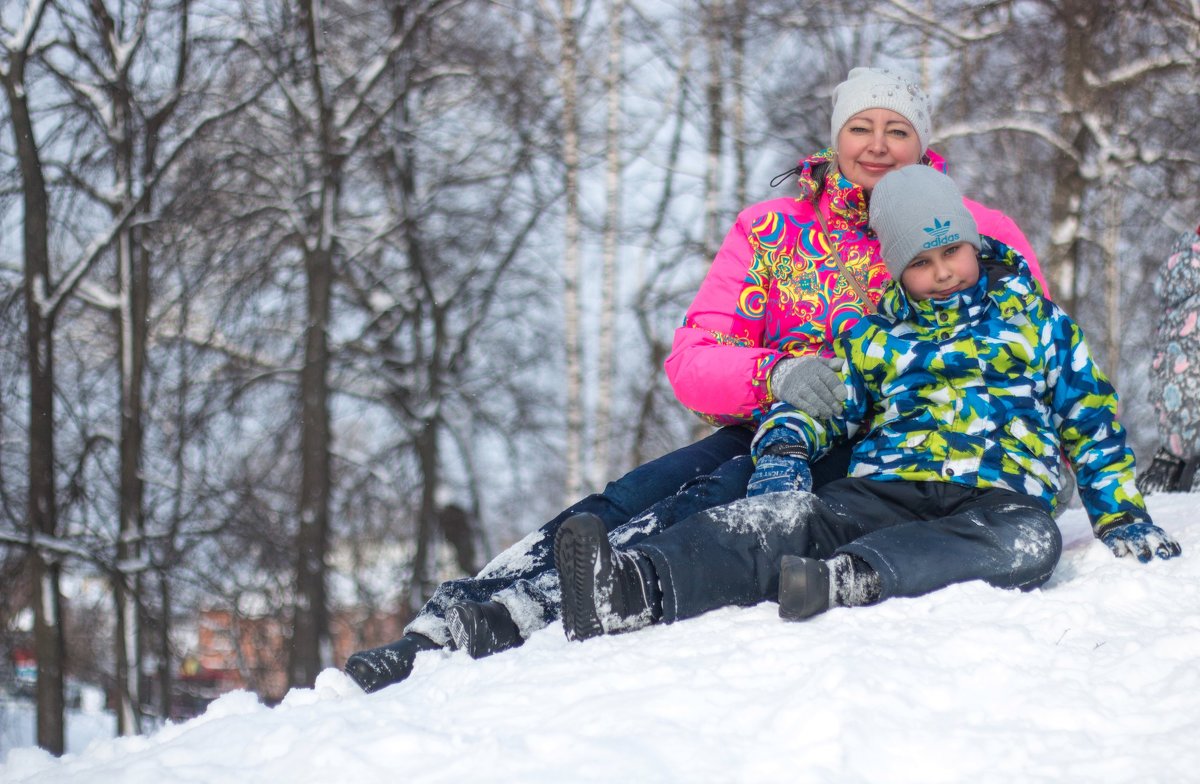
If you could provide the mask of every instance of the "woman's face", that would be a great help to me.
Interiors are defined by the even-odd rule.
[[[914,128],[902,115],[888,109],[869,109],[851,117],[839,131],[836,150],[838,166],[843,176],[869,193],[875,185],[886,173],[919,162],[921,155],[920,140]]]

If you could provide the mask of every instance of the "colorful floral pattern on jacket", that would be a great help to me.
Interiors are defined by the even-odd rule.
[[[1200,232],[1187,232],[1178,238],[1154,283],[1154,292],[1161,310],[1155,343],[1157,349],[1150,368],[1154,383],[1151,393],[1151,399],[1157,413],[1160,444],[1176,456],[1186,460],[1200,455],[1200,322]]]
[[[866,318],[833,344],[837,354],[848,360],[844,374],[849,396],[844,414],[824,423],[786,406],[779,406],[763,424],[755,443],[774,428],[785,427],[817,457],[835,439],[853,435],[861,421],[869,429],[855,446],[849,475],[883,480],[942,481],[977,487],[998,487],[1039,498],[1052,511],[1059,486],[1059,452],[1064,450],[1075,472],[1080,496],[1097,532],[1114,523],[1150,520],[1135,482],[1134,456],[1116,416],[1117,394],[1092,358],[1080,329],[1068,315],[1044,297],[1020,256],[999,242],[983,238],[984,273],[975,287],[938,301],[911,301],[898,284],[888,287],[878,315]]]
[[[752,226],[749,239],[753,257],[733,322],[733,336],[744,341],[757,333],[768,309],[785,317],[770,320],[763,337],[768,344],[788,353],[811,354],[866,313],[866,305],[840,270],[833,249],[875,306],[889,277],[877,254],[877,242],[868,235],[865,197],[860,189],[833,171],[827,179],[828,236],[810,208],[805,214],[766,213]]]
[[[866,199],[862,191],[830,166],[818,204],[828,223],[828,235],[822,229],[811,199],[816,188],[815,169],[833,158],[831,149],[802,161],[799,170],[800,197],[777,198],[744,209],[725,238],[676,336],[665,367],[678,400],[713,424],[754,424],[775,403],[768,386],[770,372],[781,358],[813,354],[864,316],[867,307],[839,269],[830,251],[835,246],[842,261],[875,305],[890,277],[878,257],[878,242],[867,226]],[[1022,249],[1029,247],[1018,227],[1004,214],[966,199],[981,231]],[[930,151],[929,164],[943,170],[943,160]]]

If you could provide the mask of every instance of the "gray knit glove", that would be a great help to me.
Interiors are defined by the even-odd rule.
[[[822,357],[807,356],[780,360],[772,370],[769,381],[770,389],[776,399],[787,403],[817,419],[828,419],[842,412],[847,395],[845,385],[837,373],[844,367],[844,360],[837,357]]]

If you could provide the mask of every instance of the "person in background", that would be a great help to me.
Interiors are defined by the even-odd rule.
[[[1059,485],[1059,451],[1069,456],[1094,532],[1117,556],[1135,555],[1140,561],[1178,556],[1181,546],[1152,522],[1135,484],[1135,459],[1116,416],[1117,394],[1092,359],[1082,332],[1068,315],[1044,297],[1019,254],[990,238],[982,237],[953,180],[929,167],[909,166],[883,176],[872,195],[871,220],[893,279],[876,313],[832,341],[847,395],[840,411],[826,418],[782,402],[760,425],[753,445],[756,467],[745,499],[701,513],[629,548],[612,548],[602,523],[585,514],[566,521],[556,536],[555,556],[561,579],[563,625],[568,638],[580,640],[695,616],[716,608],[778,600],[781,618],[799,621],[837,606],[863,606],[898,596],[919,596],[958,582],[981,580],[1000,588],[1034,589],[1048,580],[1061,554],[1062,538],[1052,516]],[[855,445],[848,476],[812,491],[809,462],[861,427],[866,433]]]
[[[1194,486],[1197,467],[1200,463],[1200,326],[1197,322],[1200,317],[1200,228],[1179,235],[1152,288],[1162,311],[1154,343],[1158,347],[1151,364],[1152,391],[1151,398],[1156,412],[1159,446],[1150,465],[1138,478],[1139,489],[1145,494],[1157,492],[1190,492]]]
[[[890,277],[868,225],[868,200],[874,186],[887,172],[915,163],[942,170],[944,161],[928,148],[932,133],[930,101],[910,76],[889,68],[854,68],[833,93],[830,148],[803,159],[787,176],[796,175],[800,195],[769,200],[743,209],[725,238],[677,334],[665,369],[678,399],[719,429],[707,438],[639,467],[566,510],[497,557],[475,577],[443,582],[396,643],[352,654],[344,669],[368,693],[407,678],[417,652],[448,647],[464,650],[476,658],[512,648],[559,617],[561,593],[552,551],[554,536],[565,520],[584,512],[600,522],[618,545],[632,544],[698,512],[743,497],[753,465],[748,452],[755,425],[774,403],[782,400],[828,414],[834,412],[842,386],[831,362],[803,362],[831,339],[874,310]],[[1002,213],[967,200],[965,206],[988,231],[1024,252],[1040,278],[1030,245],[1014,222]],[[843,444],[812,464],[814,487],[845,476],[851,449]]]

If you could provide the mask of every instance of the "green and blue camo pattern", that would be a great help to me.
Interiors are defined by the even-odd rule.
[[[1040,498],[1052,511],[1059,486],[1060,448],[1075,470],[1080,496],[1096,532],[1114,523],[1150,520],[1135,484],[1134,456],[1116,416],[1117,393],[1092,358],[1080,328],[1058,306],[1046,299],[1018,253],[989,238],[983,238],[981,261],[984,271],[976,287],[939,301],[911,301],[895,282],[885,292],[878,314],[864,319],[834,343],[835,352],[848,360],[843,373],[849,394],[844,414],[825,422],[786,406],[777,406],[760,427],[756,442],[775,427],[786,427],[807,445],[810,455],[819,456],[834,440],[854,435],[863,422],[869,430],[855,448],[849,475],[883,480],[946,481],[970,486],[1002,488]]]

